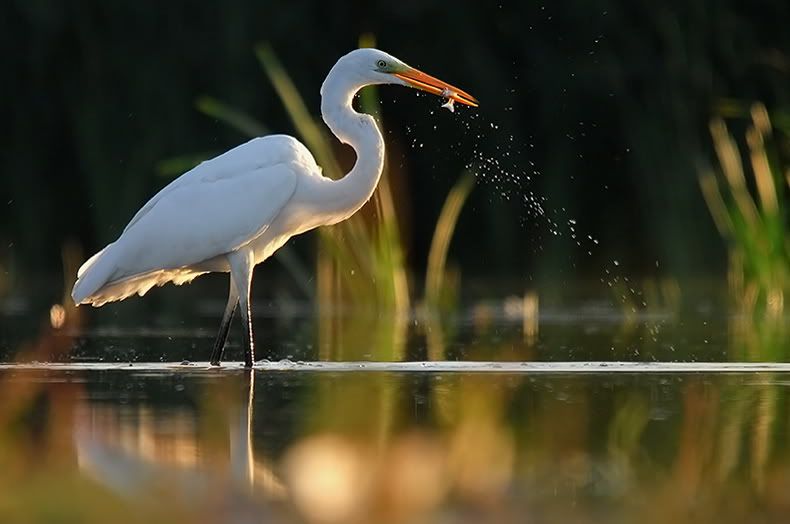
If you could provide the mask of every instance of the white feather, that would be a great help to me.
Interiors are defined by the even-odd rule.
[[[121,300],[136,293],[142,295],[154,286],[160,286],[168,282],[184,283],[207,271],[200,265],[253,241],[267,230],[294,193],[299,175],[317,176],[320,171],[309,151],[295,139],[281,134],[254,139],[194,168],[166,186],[141,208],[126,227],[120,238],[89,259],[81,268],[72,295],[76,303],[88,303],[98,306],[110,301]]]

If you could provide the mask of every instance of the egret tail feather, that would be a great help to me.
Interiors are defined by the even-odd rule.
[[[93,256],[81,266],[78,272],[78,278],[74,285],[72,292],[72,298],[77,305],[90,302],[87,299],[93,295],[99,290],[111,279],[116,267],[112,248],[113,244],[110,244]]]

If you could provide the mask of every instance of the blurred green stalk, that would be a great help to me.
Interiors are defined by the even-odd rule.
[[[790,289],[790,230],[788,223],[788,168],[782,169],[777,158],[770,154],[766,145],[774,139],[771,121],[764,105],[757,103],[751,106],[750,115],[751,121],[746,132],[747,152],[742,155],[723,118],[715,118],[709,125],[719,164],[719,170],[708,168],[702,170],[699,179],[703,195],[717,227],[728,243],[730,254],[730,287],[739,306],[746,312],[762,311],[769,317],[780,318],[784,310],[784,297]]]
[[[427,306],[435,308],[448,303],[447,290],[445,286],[446,267],[449,248],[461,210],[473,187],[475,181],[474,176],[468,172],[463,174],[450,191],[445,201],[435,228],[429,252],[427,267],[425,289],[425,302]]]

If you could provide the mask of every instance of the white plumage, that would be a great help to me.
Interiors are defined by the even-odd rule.
[[[266,232],[295,191],[299,175],[320,176],[321,171],[309,151],[294,138],[282,134],[254,139],[210,160],[204,162],[167,185],[141,208],[126,227],[118,240],[95,255],[80,268],[72,296],[76,303],[98,306],[136,294],[143,295],[152,287],[172,281],[177,284],[188,282],[200,274],[213,270],[228,270],[221,260],[211,260],[219,255],[237,250]]]
[[[170,183],[146,203],[131,220],[118,239],[91,257],[79,270],[72,294],[75,303],[98,306],[136,294],[142,295],[152,288],[170,282],[180,285],[208,272],[230,272],[230,291],[226,309],[211,359],[212,364],[219,364],[232,314],[240,301],[245,325],[245,365],[251,366],[254,358],[249,296],[253,267],[270,256],[292,236],[322,225],[333,224],[352,215],[370,198],[380,178],[384,159],[384,142],[372,117],[355,112],[352,106],[353,95],[364,85],[388,83],[407,85],[445,96],[468,105],[476,105],[474,98],[462,91],[408,66],[394,57],[376,49],[359,49],[345,55],[333,66],[322,87],[322,117],[335,135],[355,149],[358,157],[354,167],[342,180],[334,181],[323,176],[312,155],[300,142],[290,136],[274,135],[254,139],[201,164]]]

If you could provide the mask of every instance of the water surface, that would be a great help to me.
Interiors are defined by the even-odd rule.
[[[0,373],[5,402],[1,411],[5,485],[0,510],[10,520],[41,521],[56,513],[67,521],[101,521],[111,515],[125,515],[130,519],[250,522],[272,517],[285,522],[602,522],[648,521],[783,522],[790,516],[789,375],[781,371],[581,372],[569,370],[534,372],[346,371],[259,370],[254,372],[168,369],[133,365],[115,369],[54,369],[6,367]]]
[[[232,335],[227,362],[218,370],[207,365],[217,307],[195,306],[179,313],[179,323],[151,321],[149,315],[102,314],[57,326],[31,322],[29,316],[5,312],[2,321],[5,359],[0,368],[0,522],[313,522],[317,523],[424,522],[788,522],[790,518],[790,367],[787,363],[786,318],[757,321],[707,302],[634,311],[598,302],[566,307],[531,307],[527,299],[482,303],[440,318],[418,312],[391,316],[355,311],[325,314],[304,310],[257,311],[259,361],[252,372],[241,369],[238,333]]]

